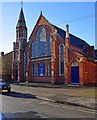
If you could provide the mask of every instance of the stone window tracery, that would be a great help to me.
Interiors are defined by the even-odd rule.
[[[52,40],[50,36],[46,37],[46,32],[45,28],[41,26],[41,28],[40,26],[37,32],[36,37],[33,43],[32,44],[32,58],[40,57],[51,56],[51,40]]]

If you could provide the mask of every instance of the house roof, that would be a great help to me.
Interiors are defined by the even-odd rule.
[[[81,48],[85,45],[87,49],[90,45],[83,40],[71,34],[70,35],[70,44],[81,49],[83,49]],[[53,26],[57,29],[57,33],[65,40],[66,33],[67,32],[62,29],[54,25]]]

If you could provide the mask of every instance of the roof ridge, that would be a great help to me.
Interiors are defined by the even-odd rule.
[[[86,41],[77,36],[73,35],[75,34],[69,33],[70,35],[77,38],[78,39],[79,39],[89,45]],[[61,30],[64,32],[67,32],[65,30],[57,26],[52,24],[52,25]]]

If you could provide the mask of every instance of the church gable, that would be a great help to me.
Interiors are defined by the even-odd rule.
[[[33,58],[42,57],[52,56],[51,55],[51,43],[53,34],[55,31],[54,25],[53,27],[52,24],[41,14],[31,34],[29,38],[28,46],[27,47],[31,46],[30,47],[29,49],[31,52],[30,56]]]
[[[45,28],[47,35],[46,37],[54,35],[52,34],[55,30],[55,29],[53,25],[41,14],[32,32],[29,38],[30,45],[34,40],[34,39],[36,36],[37,32],[40,27],[41,26]]]

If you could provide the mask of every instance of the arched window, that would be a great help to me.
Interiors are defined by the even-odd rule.
[[[39,57],[51,56],[51,42],[52,38],[50,36],[46,37],[46,29],[44,27],[40,26],[38,29],[37,34],[36,32],[36,37],[32,44],[32,58],[38,58],[36,57],[40,58]]]
[[[59,76],[64,76],[64,44],[61,44],[59,47]]]
[[[36,39],[37,39],[42,42],[46,42],[46,31],[44,27],[40,27],[38,30],[36,37]]]
[[[15,54],[15,58],[17,61],[18,57],[18,51],[16,51]]]
[[[60,46],[60,56],[64,56],[64,45],[62,43]]]

